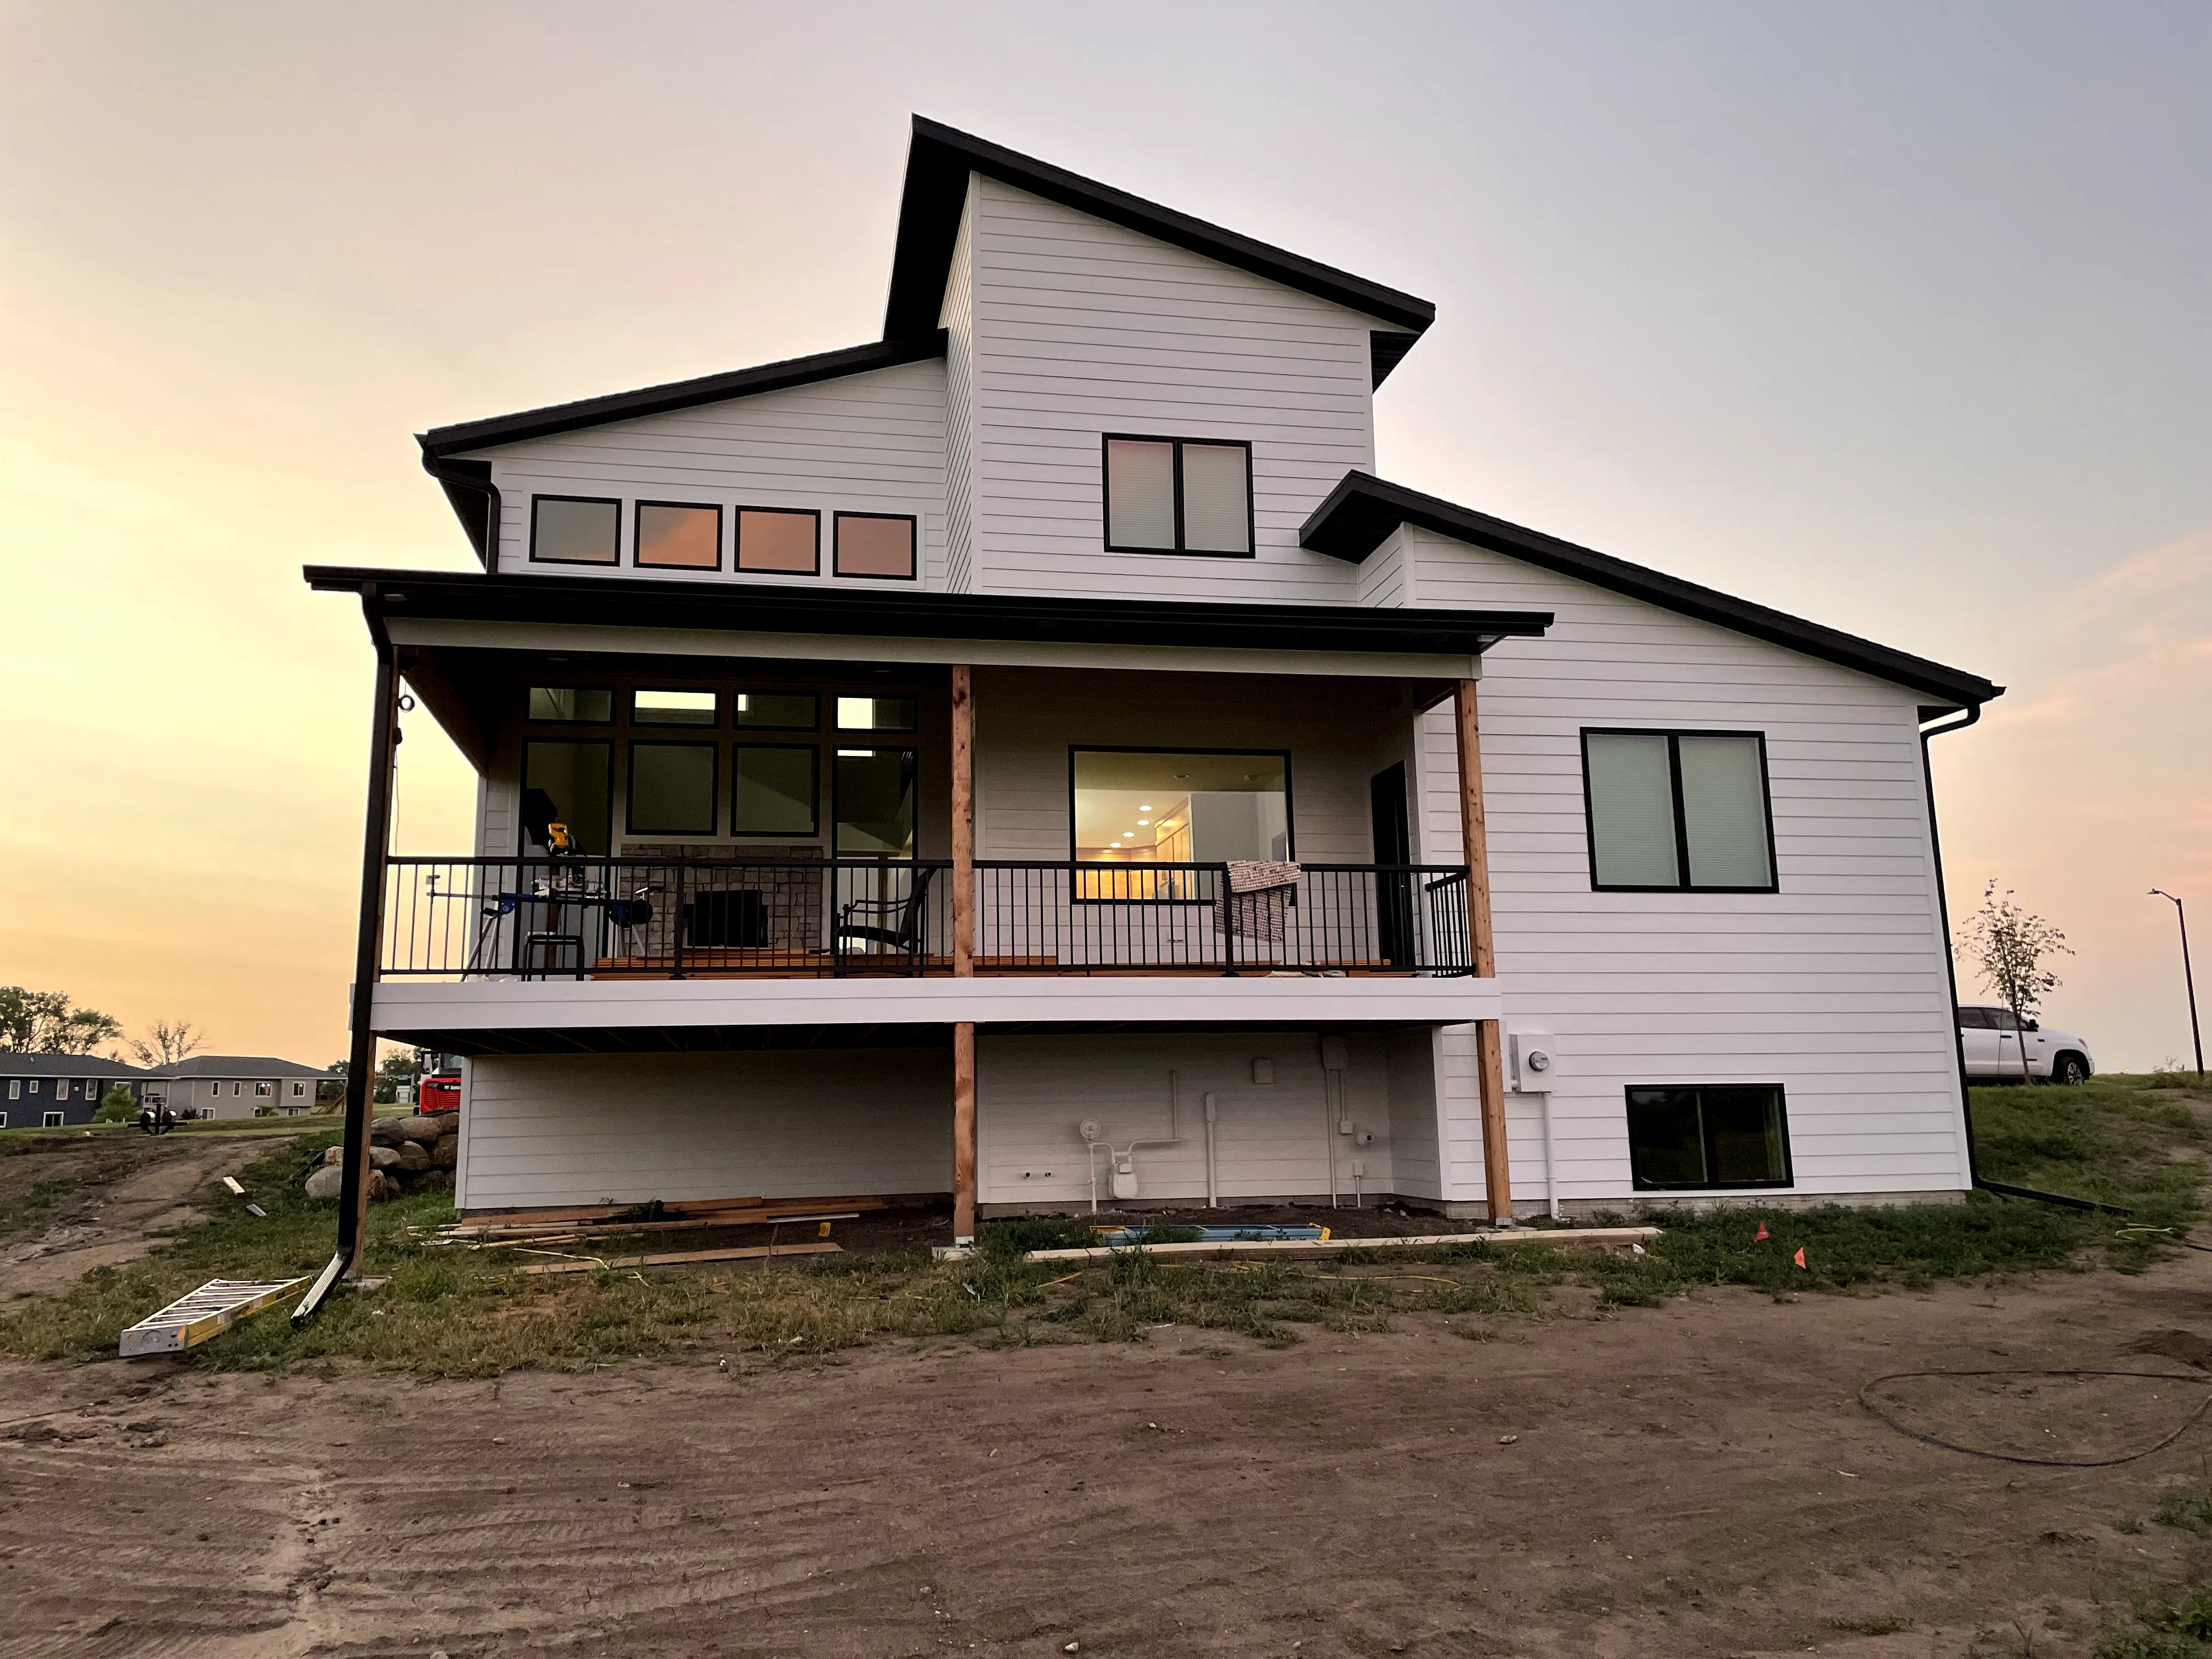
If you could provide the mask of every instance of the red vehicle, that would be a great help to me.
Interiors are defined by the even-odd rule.
[[[418,1114],[426,1115],[459,1110],[460,1066],[459,1056],[424,1052],[421,1054],[422,1068],[416,1095]]]

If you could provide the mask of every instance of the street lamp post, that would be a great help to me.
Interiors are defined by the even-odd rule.
[[[2181,900],[2162,890],[2153,889],[2148,896],[2166,896],[2176,905],[2194,1049],[2197,1072],[2201,1080],[2204,1073],[2204,1062],[2186,931],[2185,909]]]

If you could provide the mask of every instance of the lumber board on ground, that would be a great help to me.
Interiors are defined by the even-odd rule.
[[[801,1214],[642,1223],[614,1223],[587,1224],[555,1224],[536,1229],[501,1229],[476,1233],[446,1229],[428,1237],[430,1243],[495,1245],[581,1242],[652,1232],[694,1232],[732,1228],[811,1224],[858,1219],[860,1212],[810,1212]]]
[[[840,1253],[842,1247],[835,1243],[817,1242],[779,1246],[745,1247],[566,1261],[526,1266],[519,1270],[526,1275],[543,1275],[654,1266]]]
[[[1444,1235],[1333,1238],[1324,1241],[1196,1242],[1037,1250],[1027,1253],[1024,1261],[1036,1263],[1103,1261],[1134,1251],[1168,1258],[1323,1258],[1363,1249],[1416,1249],[1479,1243],[1493,1246],[1544,1244],[1559,1246],[1638,1244],[1662,1236],[1662,1230],[1654,1225],[1604,1228],[1533,1229],[1518,1228]]]
[[[669,1218],[680,1218],[739,1212],[774,1216],[832,1211],[872,1211],[891,1207],[885,1198],[870,1194],[794,1197],[769,1200],[758,1197],[664,1201],[662,1206]],[[473,1212],[454,1224],[456,1230],[541,1224],[557,1222],[594,1223],[614,1221],[643,1206],[636,1204],[568,1208]]]

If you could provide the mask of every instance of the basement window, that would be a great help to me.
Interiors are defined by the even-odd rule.
[[[533,562],[612,565],[619,563],[620,515],[622,504],[619,500],[543,495],[533,497],[530,558]]]
[[[1683,1086],[1631,1086],[1626,1091],[1633,1186],[1638,1190],[1694,1189],[1791,1186],[1793,1182],[1783,1086],[1760,1085],[1715,1085]]]
[[[1107,550],[1250,557],[1254,549],[1249,444],[1108,435],[1103,441]]]
[[[1753,732],[1679,732],[1589,729],[1582,733],[1591,882],[1594,890],[1771,892],[1778,890],[1763,734]]]

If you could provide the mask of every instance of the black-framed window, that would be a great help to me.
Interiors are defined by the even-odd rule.
[[[834,853],[841,856],[908,858],[914,857],[917,765],[915,750],[907,748],[838,748],[833,751]]]
[[[1757,732],[1592,729],[1582,732],[1586,817],[1592,886],[1595,890],[1769,892],[1778,890],[1764,737]]]
[[[617,499],[547,495],[533,495],[529,557],[532,562],[611,565],[620,562],[621,500]]]
[[[733,724],[742,730],[814,731],[819,725],[819,697],[813,692],[739,690],[733,695]]]
[[[1102,437],[1105,546],[1112,551],[1180,553],[1218,556],[1253,556],[1255,534],[1251,481],[1251,448],[1248,442],[1109,434]]]
[[[839,731],[909,732],[916,730],[916,700],[913,697],[865,695],[838,695],[835,700],[835,719]]]
[[[911,515],[840,512],[835,515],[835,572],[837,576],[882,580],[915,580],[917,575],[916,550],[918,521]]]
[[[819,834],[819,750],[815,745],[738,744],[733,747],[732,763],[732,791],[731,830],[734,836],[776,836],[811,840]]]
[[[1626,1092],[1633,1187],[1639,1190],[1786,1188],[1794,1184],[1784,1088],[1781,1085],[1629,1085]]]
[[[1290,860],[1294,855],[1289,751],[1070,747],[1071,856],[1079,862],[1170,864]]]
[[[525,744],[520,850],[527,856],[544,853],[552,846],[551,824],[564,825],[571,852],[588,855],[605,855],[610,852],[612,745],[607,742],[529,739]]]
[[[634,687],[631,695],[630,720],[633,725],[672,726],[712,727],[718,724],[719,694],[711,689]]]
[[[561,724],[609,724],[613,720],[613,694],[611,688],[574,686],[530,686],[527,692],[526,719],[534,723]]]
[[[640,739],[630,742],[625,833],[631,835],[714,835],[716,826],[718,744]]]
[[[721,510],[719,506],[646,501],[635,504],[633,561],[640,568],[718,570],[721,568]]]
[[[820,514],[817,510],[802,509],[741,507],[737,509],[735,568],[740,571],[815,575],[819,574]]]

